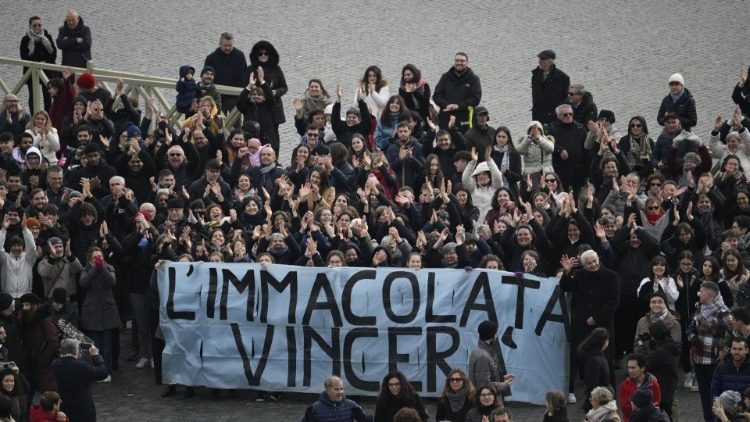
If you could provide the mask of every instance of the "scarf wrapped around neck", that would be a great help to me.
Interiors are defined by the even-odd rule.
[[[492,148],[499,153],[503,154],[500,167],[503,180],[503,186],[509,186],[510,184],[505,174],[502,170],[503,168],[508,169],[509,167],[509,148],[507,143],[502,148],[496,145]]]
[[[466,393],[464,389],[462,389],[456,392],[450,391],[446,394],[452,411],[455,413],[460,411],[464,407],[466,400]]]
[[[53,54],[54,48],[49,39],[44,36],[44,31],[38,34],[29,29],[26,34],[30,39],[28,46],[28,50],[29,56],[33,56],[34,52],[35,52],[36,44],[41,42],[44,47],[48,53]]]

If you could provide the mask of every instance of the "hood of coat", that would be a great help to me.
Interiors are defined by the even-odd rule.
[[[269,41],[261,40],[256,43],[252,48],[249,54],[250,63],[254,68],[262,64],[258,59],[258,53],[263,50],[269,53],[269,58],[268,62],[264,63],[263,66],[265,69],[267,66],[274,67],[278,66],[279,62],[279,55],[277,51],[273,45]]]

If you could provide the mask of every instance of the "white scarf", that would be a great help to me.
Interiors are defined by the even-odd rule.
[[[48,38],[44,36],[43,30],[40,34],[35,33],[30,28],[27,32],[27,36],[29,36],[30,40],[28,45],[29,55],[30,57],[34,54],[36,43],[41,42],[45,49],[51,54],[54,48]]]

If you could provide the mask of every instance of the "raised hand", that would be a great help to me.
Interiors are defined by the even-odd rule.
[[[573,261],[571,259],[568,255],[562,255],[560,263],[563,270],[566,274],[570,272],[573,269],[574,265]]]
[[[477,152],[476,147],[472,147],[471,152],[471,157],[472,161],[477,162],[479,157],[478,153]]]

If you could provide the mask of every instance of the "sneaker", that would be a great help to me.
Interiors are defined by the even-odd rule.
[[[177,390],[175,385],[169,385],[164,391],[161,396],[163,398],[167,398],[172,396],[176,394]]]
[[[699,390],[699,385],[698,387],[697,379],[694,377],[693,376],[692,383],[690,390],[693,392],[698,392]]]
[[[568,396],[568,404],[576,404],[577,400],[575,394],[571,392]]]
[[[692,372],[687,372],[686,374],[685,372],[683,386],[686,389],[691,389],[692,387],[694,378]]]
[[[112,381],[112,379],[110,375],[109,375],[104,379],[96,382],[101,383],[111,383]]]
[[[150,360],[149,358],[150,368],[154,369],[154,361],[152,357]]]
[[[137,363],[135,367],[139,369],[142,369],[146,367],[149,363],[149,359],[145,358],[140,358]]]
[[[264,402],[266,397],[265,393],[261,391],[260,390],[257,394],[255,401],[258,402]]]

